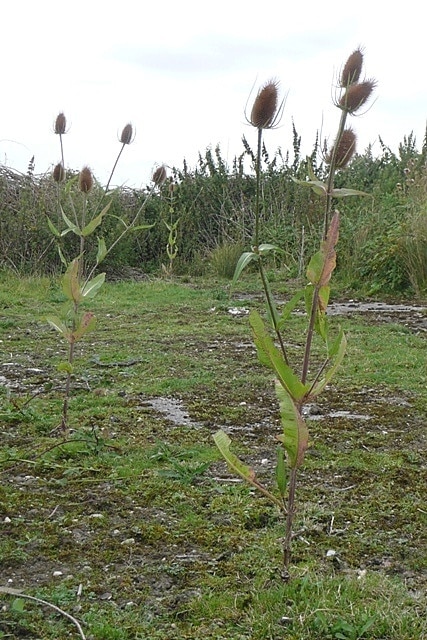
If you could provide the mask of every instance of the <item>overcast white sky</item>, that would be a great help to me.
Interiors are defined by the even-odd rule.
[[[311,152],[317,129],[332,143],[340,112],[332,103],[334,79],[350,53],[361,44],[365,54],[365,76],[377,78],[376,100],[364,116],[351,119],[358,138],[358,151],[362,153],[370,142],[379,154],[378,134],[395,152],[403,137],[413,131],[421,147],[427,121],[427,83],[425,75],[425,23],[418,0],[394,4],[362,0],[352,4],[334,0],[296,2],[243,0],[135,2],[130,0],[111,2],[93,0],[65,2],[17,0],[3,4],[0,28],[1,72],[0,163],[25,173],[30,157],[35,156],[35,173],[44,173],[60,160],[59,138],[51,132],[57,112],[64,111],[70,128],[64,139],[66,165],[77,170],[87,163],[105,184],[120,147],[118,136],[128,121],[137,129],[134,143],[125,149],[113,183],[139,187],[148,183],[155,163],[181,167],[184,157],[192,168],[197,162],[198,152],[220,143],[223,158],[231,162],[242,150],[242,134],[255,147],[256,132],[245,123],[244,111],[250,90],[273,77],[279,79],[283,94],[289,93],[280,128],[266,132],[265,141],[271,153],[278,147],[292,150],[292,118],[302,139],[304,152]]]

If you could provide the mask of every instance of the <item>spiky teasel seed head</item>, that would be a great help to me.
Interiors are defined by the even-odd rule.
[[[56,118],[54,126],[54,130],[55,134],[59,134],[61,135],[66,133],[66,118],[63,112],[60,112]]]
[[[278,105],[278,91],[279,83],[276,79],[271,79],[264,84],[258,92],[253,105],[250,116],[249,121],[251,125],[259,129],[268,129],[274,127],[274,126],[280,117],[282,104]]]
[[[331,163],[333,157],[335,162],[335,168],[340,169],[345,168],[354,154],[356,149],[356,135],[351,127],[343,130],[343,132],[338,142],[338,145],[334,144],[329,154],[327,155],[325,160],[327,164]]]
[[[152,178],[152,182],[153,182],[155,186],[160,186],[164,183],[167,178],[167,173],[165,165],[160,165],[153,173]]]
[[[372,79],[351,85],[350,85],[344,94],[340,99],[337,106],[351,114],[353,114],[361,108],[369,99],[376,85],[376,81]]]
[[[65,170],[62,164],[63,163],[59,163],[54,167],[53,174],[53,179],[57,182],[59,183],[64,181],[65,179]]]
[[[93,186],[93,176],[91,171],[89,167],[85,166],[81,171],[79,175],[79,186],[80,190],[84,193],[89,193]]]
[[[347,88],[352,85],[358,82],[361,75],[363,63],[363,55],[362,51],[359,47],[351,54],[347,60],[341,73],[340,82],[340,86],[343,88]]]
[[[122,131],[120,138],[120,142],[125,145],[130,145],[133,140],[134,136],[133,135],[133,127],[131,123],[127,123],[129,124],[126,124]]]

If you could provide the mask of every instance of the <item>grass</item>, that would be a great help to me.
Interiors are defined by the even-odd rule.
[[[310,425],[310,448],[300,478],[295,527],[293,577],[286,585],[280,575],[283,524],[273,506],[229,473],[214,446],[211,436],[219,426],[230,432],[235,450],[270,485],[274,474],[275,438],[279,423],[270,373],[258,364],[244,309],[261,306],[253,280],[245,280],[230,300],[227,285],[220,280],[126,282],[106,285],[91,305],[98,318],[98,328],[84,340],[77,358],[70,417],[73,430],[68,443],[51,434],[60,419],[63,376],[56,368],[66,351],[57,334],[44,323],[44,315],[61,312],[64,300],[57,282],[47,279],[19,279],[0,277],[0,336],[2,351],[0,410],[2,447],[0,453],[0,583],[54,603],[79,619],[88,638],[107,640],[156,639],[343,639],[409,640],[427,637],[425,460],[426,336],[407,319],[388,323],[368,315],[330,320],[344,325],[349,338],[348,355],[340,373],[314,409]],[[2,611],[0,638],[73,638],[77,632],[67,619],[42,606],[0,592]],[[154,397],[173,398],[189,419],[179,421],[149,404]],[[300,319],[293,317],[288,337],[292,357],[298,357]],[[285,295],[279,281],[274,283],[281,297]],[[241,308],[242,315],[229,313],[230,308]]]

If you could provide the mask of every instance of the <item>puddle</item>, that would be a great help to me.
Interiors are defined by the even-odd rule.
[[[353,313],[366,313],[411,314],[419,314],[419,318],[427,313],[426,307],[400,304],[391,304],[380,302],[359,302],[351,300],[347,302],[333,302],[328,307],[328,315],[345,315]]]
[[[165,397],[157,397],[144,401],[142,406],[151,408],[165,416],[170,421],[177,425],[183,426],[200,427],[201,425],[191,419],[182,402],[173,398]]]

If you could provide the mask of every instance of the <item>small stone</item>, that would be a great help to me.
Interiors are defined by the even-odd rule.
[[[135,544],[135,539],[133,538],[129,538],[122,541],[121,544],[125,546],[129,546]]]
[[[332,557],[336,556],[336,551],[332,549],[331,549],[326,552],[326,557],[329,558],[327,557]]]
[[[11,523],[11,520],[7,515],[4,519],[4,523],[9,524],[7,523]]]
[[[59,577],[63,575],[63,572],[58,570],[56,571],[54,571],[52,575],[54,576],[52,577]]]
[[[89,518],[99,519],[104,517],[102,513],[94,513],[89,515]]]

